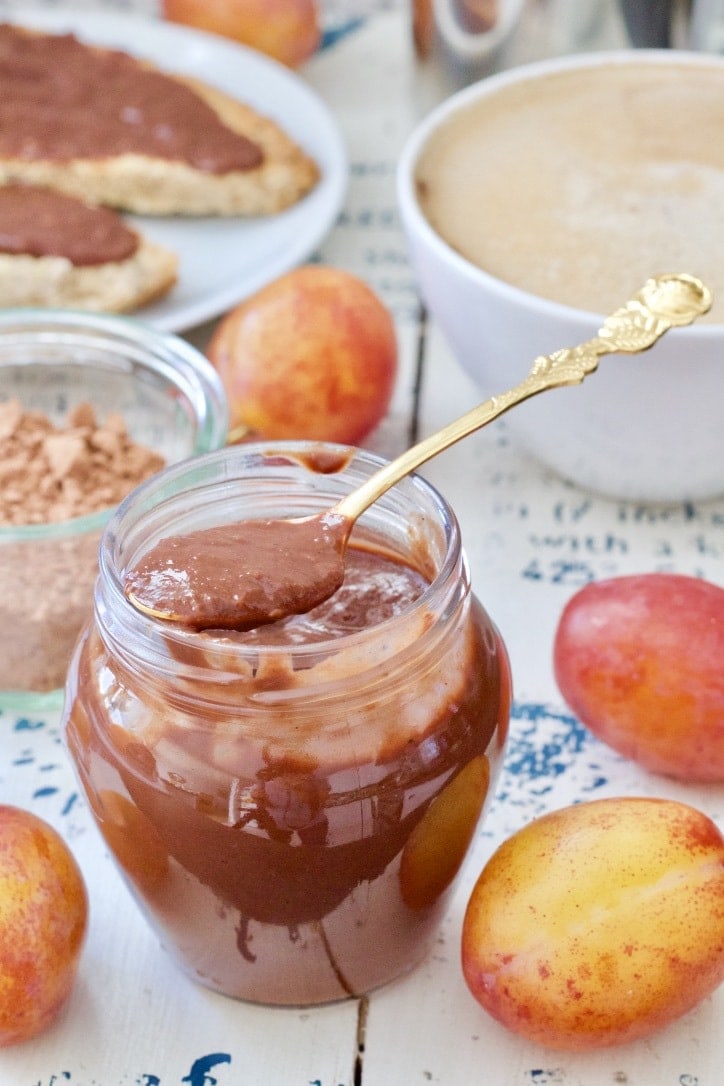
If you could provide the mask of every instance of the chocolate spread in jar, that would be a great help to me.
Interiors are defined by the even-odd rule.
[[[293,645],[310,644],[360,632],[372,626],[376,626],[400,614],[420,597],[428,586],[428,580],[419,572],[390,555],[361,544],[348,547],[342,585],[329,597],[309,610],[292,614],[270,625],[227,635],[232,639],[246,645]]]
[[[314,515],[284,519],[253,519],[162,538],[126,573],[124,593],[138,609],[195,630],[212,629],[248,630],[287,616],[304,613],[330,597],[339,588],[345,575],[345,548],[353,522],[331,509]],[[352,450],[327,449],[322,445],[294,458],[316,474],[332,474],[343,470],[352,457]]]
[[[425,820],[433,805],[469,767],[499,766],[509,702],[504,651],[490,622],[475,602],[459,616],[450,634],[415,662],[410,656],[436,620],[421,602],[429,583],[412,565],[376,548],[373,540],[350,546],[340,608],[332,598],[318,613],[219,641],[267,645],[267,651],[227,694],[226,708],[214,698],[206,705],[189,699],[190,688],[142,683],[135,694],[94,631],[82,644],[67,730],[68,743],[100,828],[168,947],[191,977],[232,996],[275,1004],[310,1004],[362,993],[411,968],[429,950],[447,901],[448,885],[426,868]],[[316,639],[339,638],[339,651],[317,664],[312,651],[295,671],[293,652],[298,639],[314,651]],[[205,633],[192,639],[189,677],[204,664],[204,644],[212,652],[216,637]],[[485,786],[474,802],[471,834],[485,799]],[[446,839],[446,848],[462,863],[460,842]],[[364,631],[378,631],[372,646],[361,637]],[[318,683],[330,684],[324,696],[313,693]]]
[[[90,47],[71,34],[57,35],[33,32],[7,24],[0,24],[0,157],[29,161],[46,160],[65,161],[81,158],[93,160],[130,153],[184,162],[198,170],[214,174],[256,168],[262,161],[262,151],[256,144],[222,124],[214,110],[186,84],[142,63],[122,51]]]
[[[248,520],[162,538],[125,576],[124,591],[134,606],[159,618],[173,621],[192,629],[250,629],[289,615],[306,612],[333,594],[343,582],[345,565],[344,549],[351,525],[347,519],[330,512],[302,518]]]
[[[111,209],[93,206],[45,187],[15,184],[0,187],[0,253],[38,257],[47,256],[63,257],[76,266],[90,266],[123,261],[132,257],[139,247],[138,235]]]

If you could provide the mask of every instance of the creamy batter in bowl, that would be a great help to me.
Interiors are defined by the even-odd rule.
[[[594,381],[526,402],[508,415],[505,424],[521,446],[577,485],[615,499],[658,502],[708,499],[724,493],[724,429],[720,421],[724,389],[724,264],[719,241],[724,203],[724,156],[719,135],[724,118],[724,57],[678,50],[628,50],[556,57],[502,71],[450,97],[425,118],[411,134],[398,160],[397,192],[400,213],[420,291],[460,364],[476,382],[482,399],[502,392],[524,378],[534,358],[595,337],[606,314],[623,305],[651,276],[683,272],[702,278],[715,297],[710,313],[690,327],[676,330],[639,358],[612,358],[601,364]]]
[[[333,598],[309,614],[242,634],[190,632],[139,614],[122,593],[125,570],[162,536],[242,519],[312,513],[324,508],[379,467],[378,457],[344,448],[287,443],[229,448],[162,472],[123,502],[104,534],[94,622],[82,637],[69,673],[64,721],[67,744],[96,821],[143,911],[178,964],[195,980],[233,997],[271,1004],[308,1005],[362,994],[408,971],[424,957],[432,944],[501,766],[511,698],[508,658],[499,634],[471,591],[456,518],[440,494],[418,477],[407,479],[372,507],[353,530],[346,582]]]

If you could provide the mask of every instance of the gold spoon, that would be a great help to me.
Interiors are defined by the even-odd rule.
[[[536,358],[526,379],[505,393],[491,397],[439,431],[421,441],[382,468],[328,510],[311,516],[274,520],[251,520],[165,538],[128,573],[124,588],[131,605],[151,617],[195,629],[249,629],[292,614],[306,612],[332,595],[343,582],[344,554],[352,527],[362,513],[401,479],[456,442],[478,430],[518,403],[549,389],[577,384],[597,369],[600,356],[612,353],[639,353],[651,347],[669,328],[688,325],[711,308],[712,294],[702,282],[686,273],[652,277],[625,305],[608,316],[595,337],[579,345]]]

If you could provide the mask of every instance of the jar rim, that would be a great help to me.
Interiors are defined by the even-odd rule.
[[[415,501],[424,509],[423,520],[435,516],[436,524],[426,523],[425,527],[438,533],[440,556],[433,578],[417,600],[405,607],[399,614],[369,628],[308,643],[285,645],[229,641],[181,629],[138,612],[126,597],[123,588],[124,573],[140,552],[123,551],[124,533],[160,530],[154,520],[168,503],[190,492],[183,489],[184,482],[197,481],[193,496],[210,487],[203,477],[211,472],[218,486],[234,484],[247,477],[253,465],[259,470],[273,463],[281,471],[296,473],[309,484],[322,484],[318,493],[332,504],[328,496],[330,482],[336,483],[340,496],[354,486],[345,480],[352,469],[364,479],[387,462],[385,458],[373,452],[336,443],[300,441],[274,441],[231,446],[166,468],[140,485],[120,504],[104,529],[99,552],[100,573],[96,586],[96,617],[122,652],[141,650],[151,654],[155,641],[161,636],[180,649],[194,645],[219,659],[258,659],[287,650],[298,660],[327,656],[359,644],[374,631],[389,632],[423,610],[443,610],[443,599],[462,573],[463,586],[468,589],[467,565],[463,554],[458,520],[450,505],[435,486],[416,473],[405,478],[375,504],[387,518],[403,498],[408,505]],[[340,472],[322,473],[304,469],[310,453],[322,450],[346,462]],[[114,616],[125,629],[122,639],[112,635]]]

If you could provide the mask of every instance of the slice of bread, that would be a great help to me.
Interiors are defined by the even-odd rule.
[[[134,256],[123,261],[94,266],[76,267],[62,257],[13,255],[0,253],[0,303],[5,308],[19,307],[68,308],[100,312],[130,313],[167,293],[176,281],[176,258],[148,241],[143,240]]]
[[[57,191],[22,185],[0,187],[0,304],[4,307],[51,307],[122,313],[133,311],[167,293],[177,281],[178,259],[175,254],[150,241],[128,225],[112,209],[96,207]]]
[[[201,80],[161,72],[157,67],[121,52],[81,43],[72,35],[56,36],[5,24],[0,27],[0,108],[16,131],[25,123],[28,140],[21,144],[14,135],[5,148],[0,123],[0,184],[15,181],[50,187],[91,202],[139,214],[174,215],[260,216],[276,213],[298,202],[317,182],[321,173],[315,161],[274,121]],[[53,40],[80,52],[88,68],[106,63],[112,75],[113,57],[129,61],[140,81],[148,72],[163,79],[168,100],[191,93],[207,107],[214,125],[220,119],[224,130],[249,141],[261,152],[260,161],[246,168],[222,171],[202,168],[179,155],[148,153],[148,140],[133,148],[133,125],[127,125],[128,145],[118,152],[97,155],[89,151],[87,142],[74,154],[72,113],[59,110],[58,125],[63,125],[63,152],[43,155],[43,139],[32,104],[41,97],[44,110],[51,109],[58,88],[62,89],[58,69],[73,70],[54,50]],[[95,125],[103,122],[104,86],[95,87],[96,110],[91,100],[85,109]],[[27,46],[33,79],[16,69],[14,57]],[[12,98],[27,93],[22,85],[32,82],[32,98],[14,103]],[[183,112],[177,108],[169,127],[181,125]],[[155,132],[164,126],[156,115],[153,126]],[[144,107],[135,108],[143,124]],[[55,136],[51,119],[46,130]],[[196,121],[199,132],[205,126]]]

